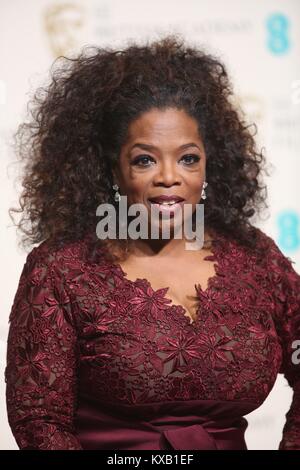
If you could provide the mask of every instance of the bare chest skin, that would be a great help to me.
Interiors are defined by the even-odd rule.
[[[126,274],[127,279],[134,281],[138,278],[144,278],[148,280],[154,290],[169,287],[165,295],[166,298],[171,299],[173,304],[182,306],[186,311],[185,315],[189,317],[191,322],[195,321],[198,301],[195,284],[200,284],[202,290],[206,290],[210,278],[215,276],[215,261],[208,260],[204,260],[205,257],[213,254],[210,249],[202,249],[193,253],[189,252],[185,257],[175,258],[145,258],[129,257],[124,261],[119,264]]]

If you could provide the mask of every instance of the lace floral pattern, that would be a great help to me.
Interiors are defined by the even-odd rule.
[[[147,279],[128,280],[119,265],[109,262],[102,247],[97,248],[97,256],[92,260],[88,257],[89,237],[49,252],[46,241],[30,252],[25,262],[11,311],[5,374],[8,416],[10,426],[20,449],[82,449],[74,423],[78,402],[87,396],[99,403],[111,402],[132,405],[164,401],[219,400],[251,402],[258,408],[272,389],[278,373],[283,373],[294,392],[292,404],[286,418],[280,449],[300,449],[300,366],[292,362],[293,341],[300,338],[300,277],[295,271],[289,258],[284,256],[271,238],[258,229],[260,242],[265,248],[265,255],[262,260],[234,241],[219,235],[213,243],[213,255],[205,258],[215,261],[216,275],[209,279],[208,288],[202,291],[200,284],[195,284],[198,300],[197,318],[192,324],[182,306],[173,304],[167,296],[168,288],[154,290]]]

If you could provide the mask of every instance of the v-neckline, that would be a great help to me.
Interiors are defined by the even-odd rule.
[[[169,309],[177,310],[177,313],[190,327],[195,328],[200,320],[199,315],[201,304],[199,297],[199,293],[207,295],[220,274],[220,260],[218,256],[218,243],[222,235],[218,234],[211,240],[211,253],[203,258],[204,261],[208,260],[215,261],[214,266],[215,273],[207,279],[207,284],[205,289],[203,289],[200,283],[195,283],[195,288],[198,306],[197,304],[195,315],[195,319],[191,321],[190,313],[182,304],[175,304],[171,298],[167,297],[166,293],[170,286],[161,287],[157,289],[154,289],[151,283],[148,279],[138,277],[134,280],[127,278],[128,272],[127,274],[119,263],[110,261],[111,266],[120,272],[122,280],[130,285],[137,286],[144,285],[146,284],[155,294],[159,291],[163,290],[163,298],[170,301],[166,308]]]

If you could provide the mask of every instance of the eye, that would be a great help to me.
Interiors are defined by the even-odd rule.
[[[188,163],[187,161],[187,164],[190,165],[199,161],[200,159],[200,157],[198,155],[194,154],[188,154],[190,155],[186,155],[181,158],[183,159],[190,158],[194,159],[191,161],[190,159]]]
[[[131,164],[136,166],[145,167],[150,165],[148,164],[146,164],[150,161],[154,162],[154,159],[151,157],[147,155],[141,155],[139,156],[133,160]],[[198,155],[194,154],[190,154],[183,156],[182,159],[189,159],[186,162],[187,165],[190,165],[199,161],[200,159],[200,157]]]
[[[149,156],[145,155],[141,155],[134,159],[131,164],[133,165],[145,167],[145,166],[149,166],[146,164],[144,164],[145,163],[149,160],[155,161]],[[140,164],[142,161],[143,163],[143,164]]]

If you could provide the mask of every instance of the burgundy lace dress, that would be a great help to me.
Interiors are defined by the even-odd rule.
[[[300,449],[300,365],[292,361],[293,341],[300,338],[300,277],[272,239],[257,228],[265,255],[260,259],[246,248],[220,234],[213,242],[213,255],[205,258],[215,261],[216,276],[210,278],[206,291],[194,280],[199,303],[196,319],[192,324],[184,308],[168,299],[168,288],[154,290],[147,279],[128,280],[120,265],[109,262],[102,247],[98,247],[91,259],[88,235],[79,241],[50,250],[45,241],[27,255],[11,311],[5,374],[7,407],[9,423],[19,448],[51,450],[62,449],[182,449],[186,450],[215,449],[247,449],[244,437],[247,421],[244,417],[262,404],[273,387],[278,373],[283,373],[294,392],[292,403],[287,415],[279,450]]]

